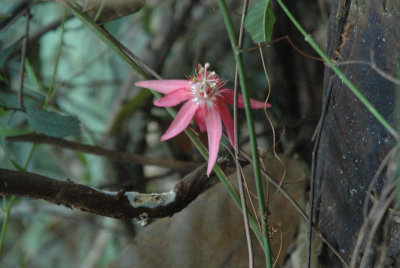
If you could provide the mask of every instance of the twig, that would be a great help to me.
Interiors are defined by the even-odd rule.
[[[267,111],[266,105],[264,107],[264,112],[272,131],[272,150],[275,157],[279,162],[283,169],[284,170],[280,180],[280,185],[282,184],[287,172],[286,167],[281,159],[278,155],[276,151],[277,142],[276,141],[276,134],[274,126],[271,118]],[[263,68],[265,76],[267,80],[268,86],[268,92],[267,96],[265,100],[265,105],[268,101],[270,97],[272,89],[271,83],[269,77],[264,59],[264,57],[261,46],[259,44],[258,46]],[[275,192],[272,195],[268,202],[270,202],[273,198],[275,194],[279,191],[278,187]]]
[[[362,260],[361,260],[360,267],[365,267],[361,265],[361,264],[365,264],[366,259],[369,254],[366,252],[369,248],[371,246],[372,240],[382,219],[388,208],[395,196],[395,184],[393,176],[388,176],[388,177],[382,190],[380,199],[375,202],[370,211],[368,217],[364,221],[360,229],[358,237],[356,242],[351,260],[351,266],[352,268],[356,267],[357,260],[358,254],[365,236],[368,234],[368,240],[367,240]],[[367,232],[368,227],[370,227],[370,231]],[[394,155],[391,152],[390,155]]]
[[[312,235],[313,221],[314,205],[315,183],[315,173],[317,162],[317,157],[322,131],[330,101],[332,92],[332,81],[333,77],[331,77],[328,86],[328,91],[325,99],[323,105],[323,110],[319,121],[317,125],[316,130],[313,136],[313,138],[315,141],[313,150],[312,155],[312,163],[311,172],[310,187],[309,210],[309,215],[307,231],[307,244],[306,267],[310,268],[311,263],[312,245]]]
[[[289,201],[306,221],[308,220],[308,216],[300,206],[290,195],[286,190],[282,184],[280,187],[280,183],[276,181],[273,177],[268,174],[267,171],[262,168],[261,169],[261,173],[273,186],[277,188],[282,195]],[[240,154],[248,161],[251,163],[252,159],[244,150],[240,150]]]
[[[119,219],[130,219],[137,218],[143,220],[170,216],[182,210],[200,194],[213,185],[214,180],[210,179],[206,174],[206,170],[207,164],[203,164],[195,170],[176,183],[174,187],[171,191],[164,193],[159,193],[145,194],[134,192],[126,192],[122,194],[115,192],[104,191],[91,187],[79,184],[57,180],[29,172],[0,169],[0,194],[21,196],[39,199],[43,199],[56,204],[103,216]]]
[[[280,256],[281,256],[283,244],[283,233],[281,228],[279,227],[281,226],[274,225],[270,228],[272,232],[271,236],[278,231],[279,231],[280,235],[280,244],[278,252],[277,252],[275,260],[272,266],[273,268],[277,264]]]
[[[24,109],[23,98],[23,87],[25,72],[25,68],[26,50],[27,50],[29,34],[30,14],[29,8],[25,10],[26,19],[25,30],[25,35],[24,40],[22,45],[21,60],[19,75],[18,99],[19,106],[21,110],[26,110]]]
[[[242,212],[245,230],[248,252],[249,264],[249,268],[254,268],[254,261],[252,241],[248,219],[247,207],[246,200],[244,193],[242,170],[241,165],[239,159],[239,150],[238,127],[238,117],[237,119],[238,111],[238,88],[239,80],[238,65],[236,64],[235,76],[234,85],[234,140],[235,144],[234,148],[235,152],[235,161],[239,192],[240,197],[242,205]],[[238,43],[238,49],[242,49],[244,34],[244,23],[245,17],[247,13],[249,1],[245,0],[243,4],[243,8],[242,12],[240,28]]]
[[[107,149],[97,146],[88,145],[70,141],[64,139],[52,137],[41,134],[27,134],[25,135],[7,137],[7,140],[12,141],[16,141],[37,143],[53,145],[68,149],[74,150],[86,153],[98,155],[107,157],[123,161],[130,161],[145,165],[150,165],[161,166],[170,168],[174,170],[183,170],[185,171],[192,170],[199,166],[199,163],[171,160],[161,159],[157,159],[137,154],[131,153],[126,153]]]
[[[368,208],[369,200],[371,196],[369,195],[372,193],[373,187],[375,184],[380,175],[381,175],[384,168],[388,166],[387,165],[390,159],[397,153],[399,149],[399,145],[398,145],[393,148],[390,151],[385,157],[375,173],[374,177],[372,178],[367,191],[364,203],[363,210],[363,214],[364,220],[367,216],[367,212]]]
[[[294,44],[290,37],[288,35],[284,35],[286,36],[279,37],[273,40],[268,42],[264,42],[254,47],[248,48],[241,51],[242,53],[251,51],[259,49],[260,45],[262,47],[271,45],[272,44],[279,42],[283,40],[287,40],[287,41],[292,48],[301,55],[307,58],[314,60],[323,62],[324,60],[321,58],[310,55],[304,52]]]
[[[342,65],[359,64],[367,65],[371,67],[374,71],[384,78],[393,83],[397,85],[400,85],[400,81],[392,76],[388,74],[381,69],[377,67],[375,61],[374,63],[373,58],[371,58],[371,62],[360,60],[351,60],[342,62],[335,64],[338,66]]]
[[[28,0],[25,0],[21,1],[6,13],[9,14],[6,18],[1,21],[0,26],[0,30],[7,27],[11,25],[21,16],[22,16],[25,11],[35,4],[36,1]]]
[[[321,239],[335,255],[341,262],[344,266],[345,267],[350,267],[350,265],[337,250],[336,248],[331,245],[331,244],[320,231],[316,231],[316,235]]]
[[[386,197],[382,198],[387,200],[380,200],[379,209],[378,207],[377,211],[374,216],[374,221],[370,231],[362,259],[360,263],[360,267],[366,267],[366,263],[368,259],[369,254],[367,252],[371,246],[379,226],[390,205],[393,201],[396,195],[396,193],[394,190],[394,186],[389,196],[384,196]],[[357,251],[356,254],[357,256]]]

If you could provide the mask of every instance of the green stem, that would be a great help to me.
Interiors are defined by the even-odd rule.
[[[63,13],[61,28],[61,32],[60,43],[57,50],[56,59],[55,64],[53,70],[52,77],[49,89],[47,93],[45,101],[43,106],[43,110],[45,110],[46,109],[51,98],[54,94],[54,90],[57,72],[63,44],[63,40],[65,29],[66,10],[64,8]]]
[[[0,236],[0,253],[2,252],[5,240],[6,233],[9,220],[9,218],[12,207],[16,200],[16,196],[15,195],[11,196],[11,197],[6,210],[4,213],[5,213]],[[5,201],[3,198],[3,202]]]
[[[226,4],[224,0],[218,0],[218,4],[221,11],[231,44],[238,69],[240,83],[245,106],[246,117],[248,125],[251,146],[252,150],[253,166],[256,185],[259,207],[260,218],[262,229],[262,239],[266,262],[266,267],[272,267],[272,260],[269,243],[268,232],[266,224],[265,215],[266,215],[265,202],[263,188],[261,177],[260,166],[257,144],[253,120],[252,117],[250,103],[248,95],[245,74],[240,52],[237,45],[232,23]]]
[[[26,171],[31,160],[33,156],[33,154],[36,148],[37,144],[33,144],[31,148],[26,161],[25,162],[24,167],[23,165],[23,170]]]
[[[398,133],[386,120],[377,110],[357,88],[339,69],[329,58],[317,44],[313,39],[304,29],[294,17],[281,0],[277,0],[278,4],[280,5],[282,9],[295,26],[301,33],[305,37],[305,41],[309,43],[311,46],[327,64],[348,87],[352,92],[370,112],[388,131],[393,137],[398,138]]]

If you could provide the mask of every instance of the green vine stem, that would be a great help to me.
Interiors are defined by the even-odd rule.
[[[45,101],[43,106],[43,110],[47,110],[46,109],[52,96],[54,95],[55,91],[56,74],[57,74],[59,62],[60,61],[61,53],[64,42],[63,42],[65,30],[65,23],[67,12],[65,8],[63,11],[61,27],[60,42],[60,43],[57,49],[56,59],[55,62],[52,75],[50,86],[47,93]]]
[[[4,219],[2,225],[0,236],[0,255],[1,255],[3,248],[9,220],[9,215],[10,217],[11,210],[17,199],[17,196],[13,195],[12,195],[8,204],[7,208],[3,210],[4,215]],[[26,171],[31,160],[33,156],[33,154],[36,148],[36,144],[33,144],[23,167],[17,166],[14,164],[15,167],[23,170]],[[4,195],[3,198],[3,204],[5,204],[6,199]]]
[[[0,255],[1,253],[4,245],[7,228],[9,220],[10,213],[13,206],[16,200],[16,196],[15,195],[11,196],[11,197],[9,202],[7,208],[5,208],[3,212],[4,214],[4,218],[1,231],[0,238]],[[3,196],[3,202],[5,205],[6,200],[5,196],[4,198]]]
[[[265,218],[266,212],[264,195],[260,169],[260,165],[255,132],[247,89],[245,74],[240,52],[237,45],[232,23],[226,4],[224,0],[218,0],[218,3],[229,37],[238,69],[240,84],[245,106],[246,117],[248,125],[251,146],[252,150],[253,166],[256,185],[259,207],[260,219],[262,231],[262,239],[266,262],[266,267],[272,267],[272,260],[269,243],[268,232]]]
[[[141,79],[145,80],[149,78],[140,66],[135,62],[136,56],[131,52],[129,52],[130,56],[110,34],[96,24],[86,16],[77,8],[68,1],[59,0],[63,6],[67,7],[70,11],[86,25],[107,45],[129,66],[130,66],[137,76]],[[241,209],[241,203],[240,198],[235,190],[231,185],[226,175],[218,164],[215,164],[214,168],[214,172],[225,187],[237,206]],[[203,157],[207,160],[208,158],[208,152],[207,150],[195,134],[190,129],[186,129],[185,132]],[[253,216],[249,212],[249,219],[250,225],[255,235],[260,242],[261,246],[264,248],[263,237]],[[176,117],[176,111],[171,108],[165,108],[172,117]],[[153,95],[159,98],[161,96],[158,92],[150,91]]]
[[[295,26],[301,33],[305,37],[305,41],[309,43],[311,46],[325,62],[348,87],[352,92],[370,112],[388,131],[394,138],[398,139],[399,137],[397,132],[386,120],[368,100],[357,88],[340,70],[329,58],[317,44],[313,39],[310,34],[308,34],[305,30],[295,18],[282,1],[283,0],[276,0],[284,12]]]

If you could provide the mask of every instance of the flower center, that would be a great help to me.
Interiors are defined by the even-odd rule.
[[[200,66],[196,75],[191,79],[190,84],[190,89],[194,96],[194,101],[200,104],[213,102],[220,93],[222,88],[225,83],[214,71],[208,71],[209,64],[207,62],[204,67],[204,68]]]

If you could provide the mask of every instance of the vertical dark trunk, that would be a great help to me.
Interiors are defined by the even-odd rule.
[[[316,205],[318,225],[321,231],[346,259],[350,262],[361,225],[364,223],[363,208],[369,186],[384,158],[396,142],[388,132],[330,69],[326,67],[324,85],[324,99],[331,93],[317,157],[316,175],[317,185],[317,198]],[[396,85],[379,75],[369,64],[350,64],[353,60],[375,62],[376,66],[392,77],[397,77],[400,49],[400,20],[399,1],[367,0],[332,0],[327,49],[328,55],[341,64],[340,68],[362,93],[393,126]],[[387,252],[385,267],[400,267],[398,235]],[[373,268],[383,242],[382,223],[374,241],[368,265]],[[342,267],[338,259],[327,250],[321,260],[329,267]],[[373,185],[378,197],[385,182],[385,170]],[[392,232],[399,228],[393,223],[391,227]],[[363,252],[363,245],[359,251]]]

